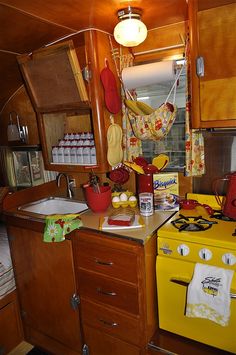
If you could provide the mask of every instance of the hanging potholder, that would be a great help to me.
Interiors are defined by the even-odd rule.
[[[119,95],[118,94],[117,86],[115,77],[111,70],[109,69],[109,65],[107,59],[106,61],[106,67],[102,70],[100,75],[101,79],[104,89],[104,93],[105,103],[107,108],[110,113],[116,114],[120,111],[121,107],[121,99]]]
[[[122,142],[122,138],[123,134],[122,129],[118,124],[112,123],[109,127],[107,133],[107,141],[108,145],[107,158],[108,162],[111,166],[115,166],[122,162],[123,156]]]

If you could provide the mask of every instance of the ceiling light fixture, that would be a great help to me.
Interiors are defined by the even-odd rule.
[[[138,45],[146,39],[147,35],[147,29],[145,25],[141,20],[141,16],[142,12],[139,8],[128,7],[127,8],[119,10],[117,14],[120,21],[114,28],[114,36],[116,41],[120,44],[126,47],[133,47]]]

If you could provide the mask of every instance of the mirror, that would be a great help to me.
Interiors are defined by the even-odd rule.
[[[150,162],[153,160],[151,159],[159,154],[164,153],[169,156],[170,162],[164,171],[183,171],[185,164],[185,111],[186,99],[185,95],[186,89],[186,69],[184,67],[179,79],[176,94],[176,103],[178,110],[176,119],[167,137],[162,140],[156,141],[149,140],[145,141],[142,141],[143,156]],[[139,88],[136,88],[137,100],[141,101],[154,108],[158,108],[166,99],[174,81],[168,81],[166,82],[157,84]],[[168,101],[173,102],[173,93]]]

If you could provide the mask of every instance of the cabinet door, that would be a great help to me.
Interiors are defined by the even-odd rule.
[[[221,6],[210,8],[206,8],[204,1],[190,0],[189,5],[190,33],[191,51],[191,68],[192,90],[192,128],[236,127],[236,71],[235,60],[236,54],[235,37],[235,33],[234,29],[236,20],[236,3],[224,5],[225,1],[221,1]],[[204,74],[198,77],[196,71],[196,62],[198,57],[203,58],[204,64]]]
[[[55,45],[35,51],[30,55],[22,55],[17,58],[28,89],[29,93],[34,104],[35,111],[44,112],[51,109],[59,109],[63,107],[72,107],[78,103],[82,108],[88,106],[88,98],[80,67],[72,41],[68,41],[63,43]]]
[[[26,327],[35,330],[52,339],[57,341],[71,349],[80,351],[81,345],[79,315],[78,309],[73,309],[70,303],[72,297],[75,292],[75,280],[72,253],[71,242],[67,240],[60,243],[44,243],[42,233],[37,232],[26,229],[10,226],[8,231],[19,297],[23,323]],[[45,344],[37,344],[43,347]]]

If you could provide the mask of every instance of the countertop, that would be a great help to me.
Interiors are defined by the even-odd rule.
[[[143,244],[147,241],[150,236],[152,236],[155,231],[168,219],[172,216],[174,212],[160,211],[156,211],[153,215],[146,217],[142,216],[144,223],[144,227],[132,229],[128,229],[110,230],[102,231],[103,233],[107,233],[126,238],[127,239],[135,240]],[[100,218],[109,215],[114,210],[111,206],[106,212],[102,213],[94,213],[90,210],[87,211],[81,214],[81,218],[83,223],[84,228],[88,228],[94,230],[99,230],[99,224]],[[135,210],[138,211],[138,209]]]
[[[144,222],[144,226],[140,228],[131,229],[107,230],[106,231],[102,230],[102,233],[104,233],[127,239],[134,240],[142,244],[144,244],[162,224],[168,220],[175,212],[161,211],[155,211],[153,215],[146,217],[142,216]],[[19,205],[31,202],[28,200],[34,201],[38,200],[35,195],[34,199],[30,198],[26,201],[23,200],[24,194],[21,193],[20,199],[16,192],[12,197],[10,195],[7,205],[9,207],[4,209],[4,214],[23,219],[30,221],[34,221],[44,223],[46,216],[34,213],[26,212],[17,209]],[[106,212],[102,213],[93,213],[90,209],[80,214],[83,224],[83,228],[84,228],[96,231],[100,231],[99,227],[100,223],[100,218],[110,215],[115,209],[111,206]],[[75,199],[80,201],[84,200],[83,196],[80,192],[75,195]],[[54,196],[65,197],[65,194],[60,192],[61,193],[53,193]],[[137,214],[140,210],[136,207]],[[45,194],[45,197],[53,194]],[[15,199],[18,203],[10,200]],[[43,197],[41,193],[40,198]]]

